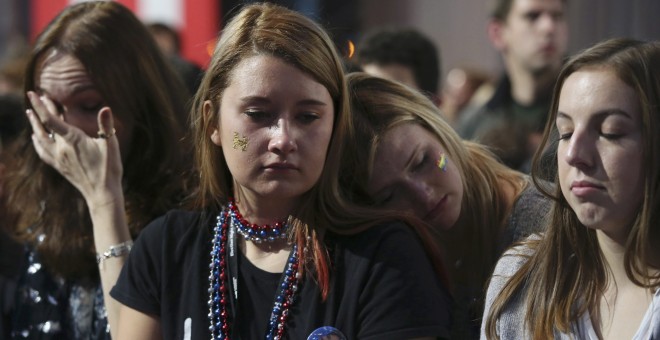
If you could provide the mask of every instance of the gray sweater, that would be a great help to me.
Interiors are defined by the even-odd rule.
[[[497,264],[489,285],[487,292],[481,330],[481,339],[486,339],[485,328],[485,322],[494,300],[508,281],[511,276],[516,273],[532,254],[532,250],[524,246],[520,246],[509,250],[503,255]],[[525,311],[522,299],[523,293],[519,292],[508,303],[496,323],[497,332],[501,340],[510,340],[529,339],[529,333],[523,328],[524,324]],[[660,340],[660,290],[656,290],[652,303],[633,340]],[[592,327],[589,316],[585,315],[582,319],[572,325],[571,332],[567,334],[555,330],[554,339],[597,339]]]

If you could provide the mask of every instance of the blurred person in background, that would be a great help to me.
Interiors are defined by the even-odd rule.
[[[195,94],[203,76],[203,71],[199,66],[192,62],[185,59],[181,56],[181,43],[179,33],[172,27],[163,23],[150,23],[147,26],[159,47],[171,63],[175,70],[181,77],[188,90],[191,95]]]
[[[24,37],[17,33],[8,35],[10,36],[4,41],[5,45],[1,46],[0,51],[0,95],[11,94],[23,98],[23,84],[25,68],[27,63],[30,46]]]
[[[107,339],[116,328],[113,317],[117,313],[116,302],[108,297],[132,245],[132,240],[150,220],[177,205],[185,192],[184,173],[188,170],[179,127],[185,124],[185,89],[173,72],[144,25],[125,7],[118,2],[82,2],[66,8],[41,32],[29,56],[24,81],[27,115],[32,131],[24,133],[8,151],[0,208],[4,210],[3,223],[9,235],[24,245],[23,254],[13,259],[20,265],[17,272],[1,279],[2,314],[0,320],[0,337],[28,339]]]
[[[23,56],[18,56],[8,59],[0,65],[0,95],[13,95],[22,98],[23,82],[25,69],[27,62],[27,55]]]
[[[388,28],[373,31],[367,34],[357,45],[355,63],[366,73],[387,79],[400,82],[422,93],[434,102],[438,107],[441,103],[440,86],[441,59],[438,48],[429,38],[417,30],[409,28]]]
[[[8,314],[12,307],[13,299],[11,292],[14,292],[15,281],[10,279],[18,276],[20,269],[20,261],[16,260],[21,258],[23,253],[23,248],[21,244],[9,236],[6,229],[7,218],[5,209],[0,205],[0,295],[0,338],[7,338],[5,320],[4,316]],[[0,95],[0,197],[2,197],[3,182],[6,158],[8,154],[7,150],[10,146],[18,137],[22,133],[28,128],[28,121],[24,114],[23,105],[22,101],[14,95],[6,95]]]
[[[23,111],[23,104],[20,98],[13,95],[0,95],[0,198],[2,195],[2,182],[5,165],[4,159],[7,158],[7,154],[5,153],[3,158],[3,151],[7,150],[14,141],[18,139],[18,136],[26,130],[28,126],[28,122]],[[0,207],[0,218],[3,210]],[[4,219],[0,219],[0,221],[4,221]]]
[[[493,0],[488,29],[488,36],[495,47],[500,53],[504,62],[505,73],[497,84],[492,98],[484,105],[464,112],[456,127],[461,137],[477,141],[486,145],[509,167],[529,173],[532,156],[538,145],[548,113],[552,89],[567,49],[568,33],[568,26],[564,16],[566,7],[566,0]]]
[[[490,75],[480,70],[468,67],[455,67],[448,72],[442,89],[442,112],[452,126],[455,126],[462,112],[466,107],[483,105],[492,95],[494,88]]]

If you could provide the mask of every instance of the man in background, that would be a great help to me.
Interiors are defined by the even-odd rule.
[[[421,92],[431,99],[436,105],[440,105],[439,87],[440,59],[437,48],[430,39],[415,29],[382,29],[366,35],[357,46],[356,57],[356,63],[365,72],[375,76],[400,82]]]
[[[161,23],[153,23],[146,25],[160,49],[170,62],[177,74],[179,74],[190,94],[194,95],[201,81],[203,74],[203,70],[197,65],[181,57],[181,44],[178,32],[168,25]]]
[[[567,48],[568,28],[564,15],[566,4],[566,0],[494,0],[488,25],[488,34],[492,43],[500,53],[504,63],[505,73],[501,78],[492,97],[484,106],[467,111],[461,116],[456,129],[463,138],[475,140],[491,147],[504,163],[513,168],[529,173],[531,159],[538,145],[548,114],[553,86]]]

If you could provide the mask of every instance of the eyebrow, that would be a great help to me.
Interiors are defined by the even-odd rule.
[[[97,90],[95,86],[92,84],[84,84],[86,85],[82,85],[74,86],[73,90],[68,93],[69,96],[78,94],[79,93],[89,90]],[[44,93],[50,97],[52,97],[52,95],[45,89],[38,85],[37,90],[43,93]]]
[[[613,116],[613,115],[626,117],[627,118],[631,120],[633,120],[632,116],[627,112],[619,109],[607,109],[596,112],[594,115],[597,118],[604,118],[608,116]],[[560,118],[565,119],[572,120],[571,116],[563,112],[559,111],[558,110],[556,119]]]
[[[269,104],[273,102],[267,97],[259,96],[248,96],[240,98],[241,102],[245,103],[264,104]],[[296,102],[296,105],[309,106],[327,106],[328,104],[322,101],[314,99],[309,98],[307,99],[303,99]]]

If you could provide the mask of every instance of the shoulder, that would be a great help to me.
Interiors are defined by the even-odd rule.
[[[334,293],[339,295],[341,301],[346,302],[340,308],[341,315],[353,315],[360,320],[359,330],[354,338],[374,339],[379,338],[411,338],[427,336],[447,336],[450,322],[451,298],[434,270],[419,238],[412,228],[402,223],[385,223],[373,227],[354,235],[328,235],[327,244],[333,258],[334,278]]]
[[[520,269],[534,253],[534,250],[528,246],[527,242],[539,239],[541,235],[535,234],[525,239],[522,244],[513,247],[504,252],[504,253],[500,258],[497,263],[493,273],[493,279],[496,277],[502,277],[509,278]]]
[[[429,255],[426,251],[421,240],[412,228],[402,223],[386,223],[371,228],[355,235],[334,235],[327,244],[332,257],[336,275],[339,280],[360,287],[361,295],[365,296],[376,294],[382,291],[397,291],[397,295],[409,295],[421,288],[428,294],[444,299],[445,289]],[[419,297],[407,297],[414,300]],[[421,297],[425,294],[417,293]]]
[[[524,243],[511,248],[504,253],[499,260],[491,277],[486,294],[484,313],[483,320],[487,320],[490,316],[490,311],[495,300],[500,294],[510,279],[527,261],[533,255],[534,250]],[[524,316],[524,308],[521,299],[525,292],[519,291],[511,296],[506,307],[496,321],[496,327],[501,339],[515,339],[524,338],[522,327]],[[484,321],[481,328],[481,339],[485,339],[485,326],[486,322]],[[530,240],[540,237],[537,235],[527,238]]]
[[[525,175],[526,187],[521,192],[517,198],[514,208],[517,211],[521,211],[538,215],[547,213],[549,211],[552,204],[552,200],[541,192],[531,181],[530,177]],[[550,183],[543,181],[544,185],[550,185]]]
[[[652,339],[660,339],[660,288],[656,287],[654,295],[651,306],[652,310],[651,319],[650,325],[651,324]]]
[[[423,250],[422,244],[417,235],[410,227],[400,222],[390,222],[376,225],[356,234],[350,235],[346,235],[330,234],[328,238],[328,245],[340,248],[350,253],[362,256],[369,254],[371,256],[389,256],[392,251],[402,251],[410,248],[415,249]],[[396,255],[401,257],[401,254]]]
[[[193,232],[198,228],[192,228],[197,225],[206,217],[206,213],[195,211],[171,210],[150,222],[140,234],[137,239],[149,239],[165,237],[174,239],[178,239],[188,233]]]
[[[173,210],[151,222],[138,236],[128,258],[114,287],[111,292],[111,296],[121,303],[144,313],[163,316],[164,310],[174,308],[180,308],[178,303],[184,287],[196,287],[197,280],[208,267],[200,262],[200,257],[209,244],[209,229],[206,225],[206,213],[196,212]],[[164,286],[170,294],[165,294]]]
[[[465,139],[477,140],[481,139],[486,132],[494,128],[505,126],[509,119],[506,106],[510,101],[510,93],[508,87],[498,86],[489,101],[484,104],[476,105],[465,109],[462,113],[456,126],[456,130],[461,137]]]
[[[541,193],[527,176],[527,184],[525,189],[517,197],[510,215],[507,228],[511,238],[510,240],[505,240],[505,246],[512,242],[517,241],[534,233],[541,232],[546,229],[546,224],[553,202],[550,198]]]
[[[145,258],[159,259],[163,260],[167,258],[177,259],[185,256],[191,249],[203,246],[208,238],[210,234],[211,227],[214,220],[212,215],[205,212],[177,210],[172,210],[150,222],[145,229],[141,231],[136,240],[132,252],[145,253]]]
[[[343,234],[336,238],[343,238],[346,240],[357,240],[365,238],[376,238],[380,239],[387,238],[391,237],[392,233],[414,234],[410,227],[402,222],[396,221],[391,221],[374,225],[357,233],[345,235]]]
[[[486,107],[482,104],[480,105],[472,105],[464,109],[458,119],[456,126],[456,130],[459,135],[464,139],[472,139],[479,123],[483,118],[486,113]]]
[[[534,183],[532,177],[529,175],[523,175],[524,179],[526,183],[525,189],[521,192],[520,196],[528,199],[547,202],[551,200],[540,191],[538,189]],[[554,183],[543,179],[537,178],[538,183],[547,190],[553,187]]]
[[[522,213],[534,216],[545,218],[551,207],[553,202],[550,198],[545,195],[532,183],[530,178],[526,175],[527,184],[525,189],[520,194],[517,200],[515,207],[516,210]],[[551,182],[542,181],[544,186],[550,186]]]
[[[501,76],[496,85],[493,95],[490,99],[486,104],[487,109],[489,112],[496,111],[507,105],[513,101],[512,92],[512,85],[510,79],[506,73]]]

